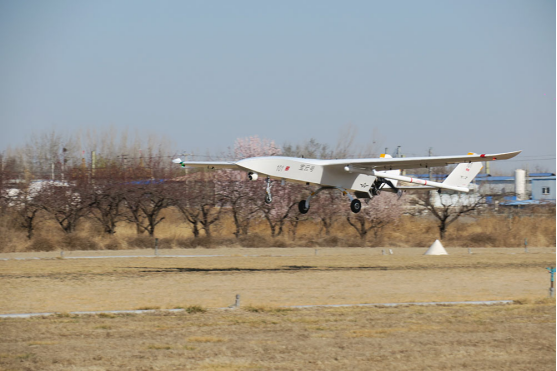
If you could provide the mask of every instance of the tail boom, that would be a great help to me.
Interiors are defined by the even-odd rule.
[[[469,192],[469,188],[465,187],[461,187],[449,184],[436,182],[417,178],[413,178],[399,175],[389,174],[385,172],[377,171],[373,171],[373,175],[378,176],[376,177],[391,179],[405,182],[409,183],[418,184],[429,187],[446,189],[451,190],[462,192]]]

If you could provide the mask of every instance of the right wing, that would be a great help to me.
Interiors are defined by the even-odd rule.
[[[352,168],[354,172],[358,172],[358,169],[375,170],[414,169],[440,166],[444,166],[452,164],[476,162],[500,160],[510,159],[518,155],[522,151],[514,151],[514,152],[491,154],[473,154],[457,156],[443,156],[421,157],[393,158],[387,158],[351,159],[329,160],[322,160],[322,166],[328,166],[342,168],[348,165]]]

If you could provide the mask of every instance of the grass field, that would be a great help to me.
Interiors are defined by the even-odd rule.
[[[0,370],[97,370],[114,369],[153,370],[162,369],[238,370],[263,369],[296,370],[303,369],[410,370],[433,369],[538,370],[555,369],[555,301],[546,299],[550,276],[544,268],[555,265],[555,248],[505,249],[474,249],[470,256],[467,249],[448,249],[449,256],[423,256],[424,249],[396,248],[393,255],[382,255],[380,248],[260,249],[229,248],[225,249],[162,250],[160,254],[193,255],[197,257],[147,257],[153,250],[125,251],[70,252],[61,260],[59,252],[0,254],[0,274],[0,313],[61,312],[58,316],[0,320]],[[398,308],[337,308],[289,309],[280,307],[292,305],[444,301],[498,300],[515,299],[519,304],[499,306],[404,307]],[[159,312],[143,315],[67,315],[73,311],[148,309],[190,308],[182,313]],[[238,310],[218,310],[233,304],[236,293],[242,296],[242,308]],[[108,255],[119,256],[125,254],[139,257],[88,259],[70,259],[74,257]],[[13,260],[41,256],[43,260]]]
[[[240,294],[245,305],[281,306],[296,305],[404,302],[524,299],[534,300],[546,296],[550,278],[545,268],[555,264],[555,248],[530,249],[530,253],[524,253],[524,249],[475,249],[470,256],[467,249],[448,249],[450,256],[423,256],[424,249],[400,248],[394,250],[394,255],[382,255],[382,249],[350,248],[318,249],[299,248],[279,249],[237,249],[162,250],[162,254],[176,254],[199,255],[191,258],[164,258],[68,259],[81,255],[122,255],[122,252],[77,252],[65,255],[66,259],[0,261],[0,276],[2,280],[0,291],[0,313],[57,312],[136,309],[143,308],[171,308],[195,305],[206,307],[225,307],[234,303],[235,295]],[[37,253],[2,254],[2,257],[33,256]],[[146,250],[125,252],[137,256],[146,255]],[[45,256],[59,257],[60,253],[41,253]],[[202,257],[209,254],[215,257]]]
[[[496,306],[408,307],[396,308],[349,308],[292,310],[255,307],[231,311],[214,310],[201,313],[159,313],[143,315],[90,315],[0,320],[0,369],[7,370],[270,370],[555,370],[555,306],[552,301],[529,304]]]

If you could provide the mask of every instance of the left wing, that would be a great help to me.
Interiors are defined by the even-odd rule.
[[[183,167],[198,167],[207,168],[212,170],[219,169],[228,169],[239,170],[240,168],[235,162],[227,161],[183,161],[179,158],[172,160],[173,163],[179,164]]]
[[[358,169],[377,170],[411,169],[420,168],[425,168],[443,166],[460,163],[465,163],[487,161],[504,160],[512,158],[518,155],[522,151],[514,151],[514,152],[491,154],[472,154],[457,156],[442,156],[422,157],[400,158],[386,158],[358,159],[326,160],[322,162],[322,166],[329,167],[342,167],[350,166],[354,172],[358,172]]]

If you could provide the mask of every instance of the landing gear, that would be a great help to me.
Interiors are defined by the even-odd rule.
[[[266,189],[265,202],[266,204],[270,204],[272,202],[271,187],[271,181],[270,177],[267,177],[266,180]]]
[[[356,213],[360,212],[361,208],[361,203],[359,199],[352,199],[350,207],[352,212]]]
[[[341,191],[344,195],[348,196],[351,202],[350,209],[351,207],[352,212],[357,213],[361,210],[361,201],[353,197],[344,188],[338,187],[321,187],[316,191],[310,194],[310,196],[305,200],[301,200],[298,204],[298,209],[301,214],[307,214],[310,208],[310,202],[312,198],[322,191],[328,189],[337,189]]]
[[[306,200],[301,200],[298,205],[299,212],[302,214],[306,214],[309,210],[309,202],[306,207]]]
[[[389,179],[385,178],[376,178],[373,185],[372,186],[369,191],[370,195],[374,196],[379,195],[381,191],[384,186],[385,185],[389,186],[391,190],[397,194],[399,199],[402,195],[402,191],[395,186]]]

